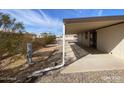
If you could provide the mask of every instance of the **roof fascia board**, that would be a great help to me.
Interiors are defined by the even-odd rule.
[[[78,18],[66,19],[62,20],[64,21],[64,24],[69,24],[76,23],[89,22],[94,22],[105,21],[118,20],[124,20],[124,16],[106,16],[102,17],[94,17],[82,18]]]

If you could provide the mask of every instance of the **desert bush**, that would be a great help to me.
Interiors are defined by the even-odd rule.
[[[32,42],[32,47],[34,52],[35,51],[41,48],[42,46],[43,48],[42,42],[38,39],[34,39],[36,40]]]
[[[25,36],[25,35],[21,33],[17,33],[5,32],[0,32],[0,57],[1,59],[6,56],[9,56],[14,55],[19,53],[22,54],[26,54],[26,46],[27,42],[31,41],[33,39],[26,37]]]
[[[32,36],[33,35],[28,33],[23,34],[25,33],[20,33],[4,32],[0,32],[0,58],[3,58],[7,56],[13,56],[11,55],[19,54],[26,55],[27,51],[27,43],[30,43],[28,42],[32,43],[33,51],[35,51],[41,48],[46,46],[48,44],[54,43],[56,39],[56,36],[52,34],[43,35],[41,38],[37,38],[33,39]]]
[[[1,26],[0,35],[0,59],[10,56],[17,54],[27,55],[26,54],[27,43],[32,43],[33,47],[33,51],[34,51],[42,47],[44,47],[48,44],[54,43],[56,39],[56,36],[50,33],[43,33],[41,34],[41,38],[35,38],[34,40],[33,35],[34,34],[26,33],[22,33],[25,31],[25,27],[23,23],[21,22],[17,22],[15,18],[13,18],[8,14],[0,13],[0,28]]]
[[[48,33],[43,33],[41,34],[41,38],[42,42],[46,45],[47,44],[55,43],[56,39],[56,36],[54,34]]]
[[[52,34],[46,33],[42,33],[41,36],[41,38],[36,38],[32,43],[33,47],[33,51],[37,50],[42,47],[44,47],[49,44],[54,43],[55,43],[56,39],[56,36]]]
[[[20,52],[22,52],[23,49],[20,49],[20,45],[22,41],[23,37],[22,31],[23,32],[25,28],[23,23],[21,22],[17,22],[15,18],[12,18],[9,14],[1,13],[0,14],[0,28],[1,26],[0,35],[0,59],[4,57],[4,56],[8,56],[16,54]]]

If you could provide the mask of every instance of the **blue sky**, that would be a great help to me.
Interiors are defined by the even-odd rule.
[[[20,21],[24,23],[25,25],[26,31],[29,32],[37,34],[39,34],[43,32],[50,32],[57,35],[62,35],[63,19],[66,18],[75,18],[88,17],[101,16],[105,16],[120,15],[124,15],[124,10],[112,10],[96,9],[70,9],[72,10],[68,9],[38,9],[34,10],[28,9],[30,10],[25,9],[23,10],[13,9],[15,10],[11,9],[5,10],[7,9],[4,9],[0,10],[0,12],[7,13],[11,15],[11,17],[13,17],[17,19],[17,21]]]

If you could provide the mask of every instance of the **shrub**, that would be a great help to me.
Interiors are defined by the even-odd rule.
[[[48,33],[42,33],[41,36],[42,42],[45,42],[43,43],[48,44],[55,43],[56,39],[56,36],[54,34]]]
[[[31,42],[33,46],[31,47],[33,47],[33,51],[35,51],[41,48],[42,47],[44,47],[48,44],[54,43],[56,39],[56,36],[52,34],[48,34],[44,35],[40,38],[37,38],[33,39],[32,34],[27,33],[23,34],[25,33],[20,33],[4,32],[0,32],[0,59],[10,56],[17,54],[27,55],[25,54],[27,54],[26,48],[27,50],[27,43]]]
[[[0,32],[0,59],[1,59],[6,56],[9,56],[14,55],[19,53],[22,54],[26,54],[26,43],[30,41],[32,39],[30,38],[26,39],[28,38],[24,36],[25,35],[21,33],[17,33],[5,32]]]

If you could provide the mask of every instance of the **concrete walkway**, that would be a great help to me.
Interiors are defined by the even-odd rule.
[[[81,59],[80,58],[85,56],[89,54],[89,52],[88,52],[76,44],[75,43],[71,43],[70,45],[77,59]]]
[[[124,69],[124,60],[110,54],[90,54],[86,55],[87,56],[81,58],[65,68],[61,73],[70,73],[85,72],[99,71],[112,70],[119,70]]]
[[[66,44],[65,49],[65,62],[72,61],[78,60],[77,59],[72,49],[70,44],[68,42],[64,43]]]

